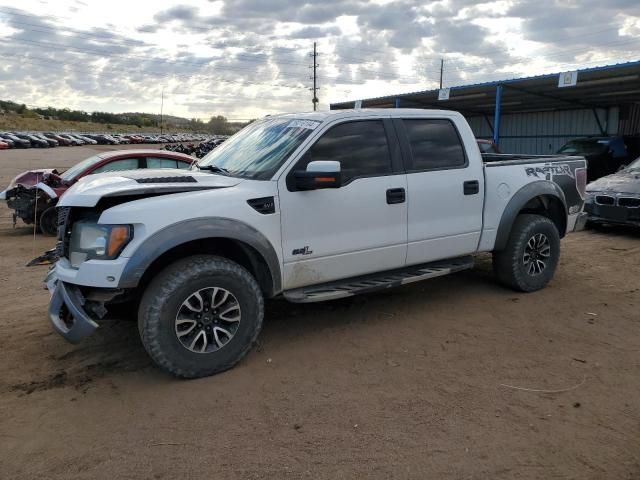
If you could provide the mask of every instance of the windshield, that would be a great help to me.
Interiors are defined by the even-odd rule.
[[[259,180],[269,180],[288,157],[307,137],[321,123],[317,121],[276,118],[270,118],[251,124],[230,138],[199,161],[197,165],[201,167],[212,166],[225,170],[228,175],[244,177]]]
[[[83,172],[88,168],[102,160],[100,156],[96,155],[88,158],[78,163],[67,170],[60,175],[62,179],[66,181],[70,181],[74,180],[77,176]]]
[[[569,142],[565,145],[557,152],[558,154],[579,155],[596,155],[605,153],[607,151],[608,141],[588,140],[577,140]]]

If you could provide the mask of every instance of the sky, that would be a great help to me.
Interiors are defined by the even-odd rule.
[[[312,110],[312,44],[317,41],[318,109],[329,109],[329,103],[429,89],[438,87],[442,59],[444,87],[640,60],[640,0],[501,0],[483,3],[466,0],[327,0],[319,1],[293,0],[156,0],[152,2],[113,0],[23,0],[19,2],[0,0],[0,98],[30,105],[114,112],[140,111],[167,114],[206,120],[214,114],[241,121],[276,113]]]

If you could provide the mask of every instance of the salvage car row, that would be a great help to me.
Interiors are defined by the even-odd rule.
[[[47,148],[60,146],[103,145],[138,144],[176,143],[181,142],[197,142],[209,139],[209,135],[193,134],[176,134],[154,135],[130,134],[61,133],[51,132],[0,132],[0,150],[15,148]]]

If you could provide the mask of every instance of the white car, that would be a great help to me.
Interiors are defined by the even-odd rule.
[[[115,172],[87,177],[70,188],[59,202],[59,259],[47,280],[52,296],[48,314],[53,327],[72,343],[92,333],[113,303],[129,301],[138,308],[139,328],[144,346],[157,365],[176,376],[190,378],[208,375],[230,368],[250,350],[262,327],[264,299],[280,296],[293,302],[315,302],[378,290],[471,268],[476,252],[493,252],[497,280],[519,291],[537,291],[550,281],[559,262],[561,236],[584,225],[585,160],[581,157],[489,155],[483,159],[469,125],[458,112],[432,110],[390,109],[380,110],[335,111],[273,116],[254,122],[202,159],[192,170],[152,170]]]

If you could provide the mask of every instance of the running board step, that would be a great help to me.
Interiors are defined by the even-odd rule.
[[[346,297],[394,287],[444,275],[472,268],[474,264],[472,255],[448,260],[416,265],[402,269],[388,271],[376,274],[350,278],[345,280],[310,286],[283,292],[283,296],[289,301],[297,303],[306,303],[337,299]]]

